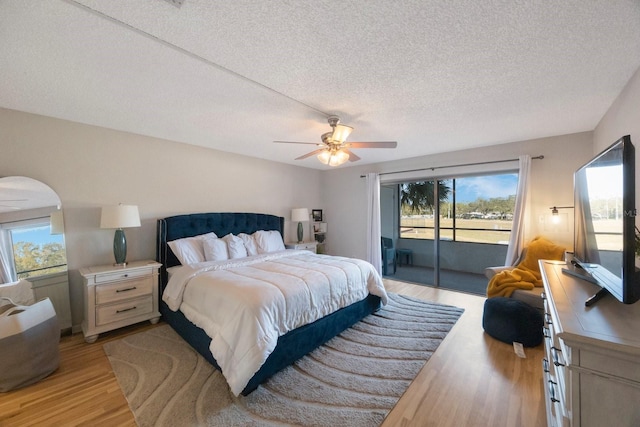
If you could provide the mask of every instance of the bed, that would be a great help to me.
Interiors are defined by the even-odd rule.
[[[191,322],[181,310],[173,311],[162,298],[169,279],[168,270],[181,264],[169,246],[170,242],[179,239],[201,235],[212,232],[221,237],[230,233],[236,235],[242,233],[251,234],[259,230],[277,232],[283,237],[284,218],[272,215],[253,213],[200,213],[175,216],[159,219],[157,223],[157,251],[156,258],[162,265],[160,272],[160,311],[165,321],[199,353],[217,369],[222,369],[210,351],[212,339],[204,330]],[[380,307],[385,295],[374,295],[370,293],[362,299],[310,323],[292,330],[278,337],[275,347],[257,371],[249,380],[240,394],[247,395],[272,375],[324,343]]]

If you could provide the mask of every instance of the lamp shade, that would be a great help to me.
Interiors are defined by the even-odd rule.
[[[296,208],[291,210],[291,220],[296,222],[300,222],[309,221],[309,212],[307,208]]]
[[[61,210],[56,210],[51,213],[50,218],[50,235],[57,235],[64,234],[64,228],[63,215]]]
[[[102,208],[100,228],[113,229],[119,229],[133,227],[139,227],[141,226],[138,208],[136,205],[125,205],[121,204],[116,206],[106,206]]]

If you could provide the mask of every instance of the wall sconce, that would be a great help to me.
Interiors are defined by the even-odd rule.
[[[557,225],[560,221],[559,213],[558,210],[561,209],[572,209],[575,207],[571,206],[564,206],[556,207],[558,206],[554,206],[550,208],[552,213],[552,222]]]
[[[117,206],[106,206],[102,208],[100,228],[112,229],[116,229],[114,237],[113,247],[116,266],[126,266],[126,255],[127,249],[126,240],[123,228],[137,227],[141,226],[138,207],[134,205],[125,205],[121,204]]]

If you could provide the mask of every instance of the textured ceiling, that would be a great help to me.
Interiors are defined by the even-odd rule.
[[[105,0],[0,0],[0,106],[8,108],[314,168],[326,168],[313,157],[298,162],[293,159],[309,151],[310,146],[274,144],[273,140],[320,142],[320,134],[329,130],[325,116],[338,113],[343,123],[355,127],[349,141],[398,140],[398,149],[357,149],[362,164],[548,136],[592,130],[640,64],[640,1],[620,0],[561,1],[445,0],[390,1],[386,0],[242,1],[185,0],[180,8],[166,0],[109,1]]]

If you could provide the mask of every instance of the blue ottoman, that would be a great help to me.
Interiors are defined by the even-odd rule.
[[[518,342],[527,347],[533,347],[542,343],[543,337],[542,329],[543,327],[543,317],[539,310],[521,301],[510,298],[500,297],[486,299],[484,306],[483,319],[482,323],[484,331],[494,338],[506,343]]]

